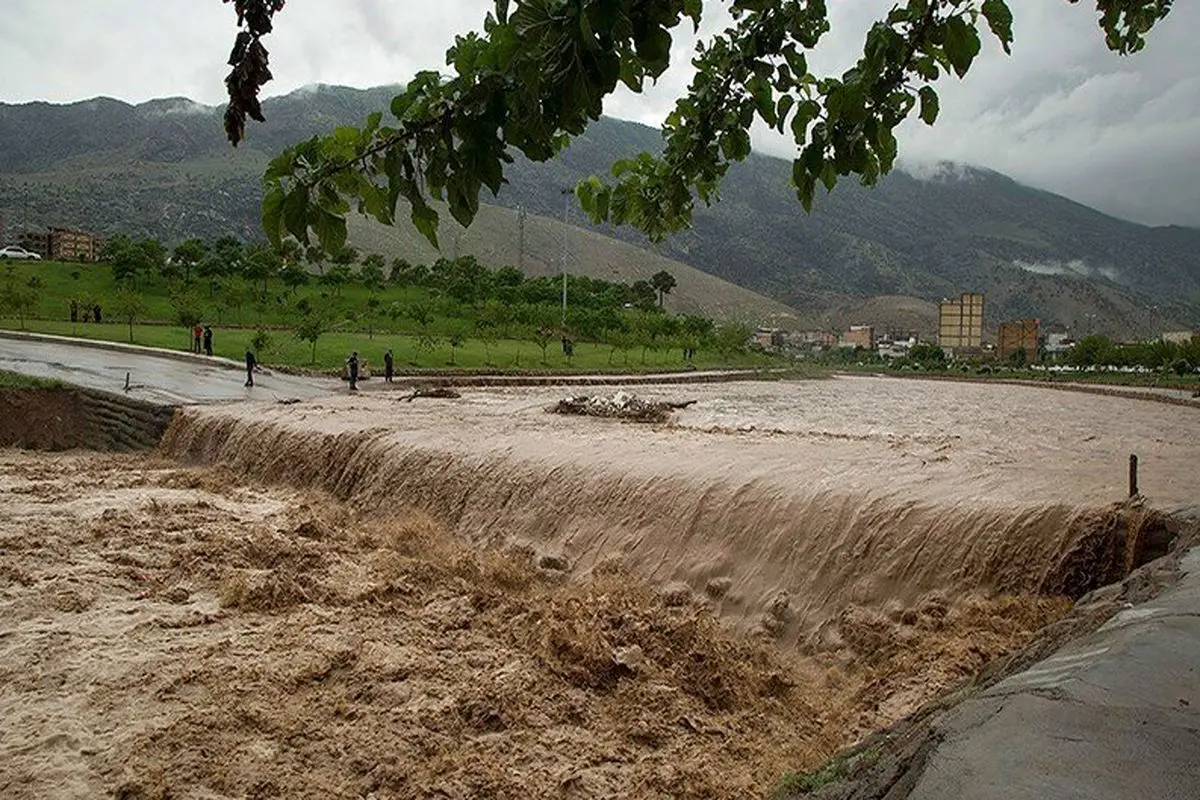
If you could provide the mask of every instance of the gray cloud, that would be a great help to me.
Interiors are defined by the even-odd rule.
[[[1089,3],[1069,4],[1061,0],[1011,0],[1016,19],[1014,55],[1006,57],[990,39],[968,79],[942,82],[942,116],[933,129],[911,120],[900,132],[903,167],[921,176],[944,159],[983,166],[1118,215],[1153,224],[1179,223],[1200,226],[1200,189],[1195,162],[1200,136],[1200,52],[1188,39],[1200,26],[1200,3],[1178,4],[1141,55],[1120,59],[1105,49]],[[183,95],[210,104],[223,100],[224,60],[233,37],[232,7],[217,0],[5,0],[0,22],[0,101],[19,102],[40,99],[62,102],[103,95],[134,101]],[[484,0],[449,0],[421,5],[393,0],[290,3],[271,38],[272,68],[278,78],[268,93],[279,94],[316,82],[365,87],[402,82],[419,69],[440,68],[455,33],[478,28],[491,3]],[[690,78],[689,60],[695,40],[688,26],[675,30],[674,68],[641,96],[621,91],[606,107],[611,115],[658,125]],[[816,70],[839,73],[858,56],[866,29],[892,5],[884,0],[830,3],[832,30],[811,60]],[[760,150],[788,158],[795,148],[787,141],[760,130],[754,138]],[[722,6],[709,2],[703,35],[725,24]]]

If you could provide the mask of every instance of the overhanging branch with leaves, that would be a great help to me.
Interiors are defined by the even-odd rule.
[[[497,0],[480,33],[457,36],[446,57],[450,73],[419,72],[392,101],[387,125],[382,111],[371,114],[362,128],[345,127],[291,147],[272,161],[264,177],[263,228],[273,244],[289,235],[333,253],[346,244],[346,216],[352,209],[393,225],[401,199],[408,203],[411,223],[436,247],[439,214],[431,203],[441,200],[461,225],[471,225],[484,187],[497,195],[515,150],[533,161],[550,160],[603,113],[603,101],[622,84],[637,93],[668,69],[673,30],[686,21],[699,31],[703,0]],[[727,4],[734,24],[696,46],[694,79],[663,124],[664,150],[617,162],[609,176],[580,180],[575,194],[593,222],[633,225],[655,241],[690,224],[696,198],[711,204],[730,165],[750,155],[750,130],[757,121],[792,137],[796,146],[792,177],[799,203],[811,209],[818,184],[831,191],[841,177],[854,175],[867,186],[891,170],[899,153],[894,130],[914,111],[931,126],[941,110],[934,83],[948,75],[964,78],[980,52],[983,25],[1010,51],[1013,17],[1005,0],[908,0],[870,27],[859,62],[839,77],[818,77],[809,70],[807,58],[830,28],[825,0],[735,0]],[[223,0],[235,3],[240,31],[232,54],[226,129],[233,145],[244,139],[246,118],[263,119],[257,93],[271,78],[264,38],[284,0]],[[1096,0],[1097,18],[1108,48],[1121,55],[1139,51],[1152,28],[1170,12],[1172,0]]]

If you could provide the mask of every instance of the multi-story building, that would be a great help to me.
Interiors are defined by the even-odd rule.
[[[979,349],[982,345],[983,320],[984,312],[984,295],[980,293],[962,293],[955,299],[942,301],[939,305],[939,319],[938,342],[940,347],[952,349]]]
[[[38,254],[41,258],[46,260],[50,259],[50,236],[48,231],[25,231],[18,238],[17,242],[19,246],[30,252]]]
[[[18,237],[18,244],[25,249],[38,254],[44,259],[59,261],[78,261],[91,262],[96,261],[103,243],[102,239],[86,232],[62,227],[52,227],[42,231],[26,231]]]
[[[819,348],[824,349],[835,347],[838,342],[838,336],[828,331],[820,330],[807,330],[793,334],[789,337],[791,346],[799,348],[815,349]]]
[[[859,347],[869,350],[874,349],[874,327],[867,325],[851,325],[845,332],[841,334],[839,343],[841,347],[849,348],[852,347]]]
[[[101,244],[99,238],[85,232],[68,228],[57,227],[49,229],[49,259],[59,261],[76,261],[93,262],[97,260]]]
[[[1028,318],[1021,320],[1000,323],[997,344],[997,356],[1001,361],[1011,359],[1019,351],[1024,352],[1024,363],[1033,363],[1038,360],[1039,338],[1039,320],[1035,318]]]

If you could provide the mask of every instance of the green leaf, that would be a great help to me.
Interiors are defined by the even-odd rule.
[[[412,203],[411,219],[414,225],[421,234],[436,248],[438,247],[437,237],[438,215],[436,211],[422,201]]]
[[[946,55],[957,75],[961,78],[966,74],[980,49],[980,42],[976,29],[961,16],[957,16],[947,19],[945,25],[946,38],[944,49]]]
[[[807,127],[819,114],[821,109],[819,103],[814,100],[804,100],[796,106],[796,114],[791,123],[791,127],[796,144],[803,144],[807,139]]]
[[[938,117],[939,111],[939,100],[936,92],[931,86],[922,86],[919,91],[920,102],[921,106],[920,111],[920,118],[928,125],[933,125]]]
[[[813,204],[816,184],[815,178],[810,174],[805,172],[797,183],[797,196],[806,212],[811,212]]]
[[[821,173],[821,180],[827,191],[832,191],[836,184],[838,179],[837,171],[832,163],[826,162]]]
[[[790,95],[785,94],[779,98],[777,109],[777,129],[781,134],[787,122],[787,118],[794,104],[794,98]]]
[[[317,235],[323,250],[327,253],[336,253],[344,247],[347,239],[347,224],[345,218],[334,214],[318,206],[312,206],[312,225]]]
[[[283,200],[282,211],[283,224],[290,234],[302,244],[308,244],[308,215],[309,199],[308,188],[302,184],[296,184]]]
[[[982,13],[987,20],[991,31],[1001,43],[1006,54],[1011,54],[1012,30],[1013,16],[1005,0],[984,0],[981,9]]]
[[[262,222],[265,235],[273,246],[278,247],[281,239],[280,229],[282,222],[283,207],[285,196],[281,185],[275,184],[264,195],[262,215]]]

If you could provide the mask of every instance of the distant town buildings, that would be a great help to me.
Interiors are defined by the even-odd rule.
[[[753,335],[753,345],[761,348],[765,350],[777,350],[783,347],[785,343],[786,333],[780,329],[774,328],[758,328]]]
[[[1059,358],[1074,346],[1075,341],[1066,327],[1060,323],[1054,323],[1044,328],[1044,341],[1043,348],[1048,358],[1053,359]]]
[[[1039,340],[1039,320],[1035,318],[1000,323],[997,344],[997,355],[1000,360],[1005,361],[1012,360],[1018,352],[1023,352],[1023,359],[1025,363],[1034,363],[1038,360]]]
[[[869,325],[852,325],[840,336],[839,345],[844,348],[862,348],[868,350],[873,350],[875,345],[874,332],[874,327]]]
[[[979,349],[982,345],[984,306],[984,296],[980,293],[962,293],[955,299],[942,301],[939,305],[938,345],[952,350],[961,349]]]
[[[42,231],[24,231],[16,242],[25,249],[38,254],[44,259],[59,261],[74,261],[93,262],[97,260],[103,242],[101,238],[80,230],[62,227],[52,227]]]
[[[828,349],[838,346],[838,336],[828,331],[822,330],[809,330],[795,333],[789,337],[789,344],[798,349]]]
[[[1200,331],[1184,330],[1182,331],[1174,331],[1164,332],[1161,336],[1162,341],[1165,342],[1183,345],[1188,344],[1194,336],[1200,335]]]

